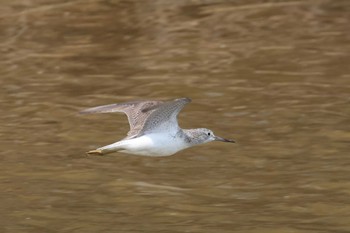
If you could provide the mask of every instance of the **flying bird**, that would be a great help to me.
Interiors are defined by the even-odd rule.
[[[227,139],[216,136],[211,130],[205,128],[187,129],[180,128],[178,124],[177,117],[179,113],[185,105],[192,101],[188,98],[180,98],[175,100],[165,101],[155,101],[151,100],[143,101],[136,101],[99,106],[91,108],[81,111],[82,114],[103,113],[110,113],[117,112],[126,114],[130,125],[130,129],[125,138],[117,142],[86,152],[90,154],[102,155],[114,152],[121,152],[131,154],[146,156],[170,156],[184,149],[197,145],[213,141],[217,141],[234,143],[234,140]]]

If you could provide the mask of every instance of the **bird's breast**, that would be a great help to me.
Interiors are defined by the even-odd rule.
[[[176,135],[161,133],[153,133],[151,134],[143,135],[143,136],[125,141],[124,149],[123,151],[127,153],[140,155],[151,156],[168,156],[188,147],[181,137],[179,137]]]

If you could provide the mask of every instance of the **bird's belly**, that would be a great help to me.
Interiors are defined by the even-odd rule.
[[[187,147],[185,143],[180,139],[169,134],[148,134],[134,139],[126,140],[122,150],[119,151],[127,153],[139,155],[150,156],[169,156]]]

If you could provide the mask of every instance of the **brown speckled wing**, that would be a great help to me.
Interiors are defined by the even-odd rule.
[[[191,99],[187,98],[181,98],[175,100],[163,102],[163,103],[157,106],[153,106],[149,107],[149,111],[151,111],[150,115],[144,123],[143,127],[139,132],[138,136],[149,133],[153,132],[172,131],[177,132],[179,128],[177,120],[177,116],[179,113],[187,103],[191,102]]]
[[[83,114],[106,113],[120,112],[126,114],[128,118],[130,129],[127,135],[127,139],[139,135],[139,134],[143,127],[147,119],[152,112],[156,110],[158,106],[162,105],[163,101],[133,101],[131,102],[121,103],[99,106],[87,109],[79,112]]]

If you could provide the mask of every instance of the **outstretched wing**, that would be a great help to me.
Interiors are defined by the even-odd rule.
[[[102,113],[108,113],[119,112],[124,113],[127,115],[130,127],[127,137],[130,137],[138,135],[142,129],[145,123],[149,116],[156,108],[164,103],[163,101],[135,101],[131,102],[121,103],[99,106],[95,107],[84,110],[79,113],[85,114]]]
[[[145,109],[145,111],[150,113],[148,117],[144,123],[143,127],[138,134],[139,136],[146,133],[158,132],[167,131],[177,131],[179,128],[177,120],[177,116],[179,113],[187,103],[191,102],[191,99],[187,98],[182,98],[174,100],[163,102],[162,104],[151,106]]]

